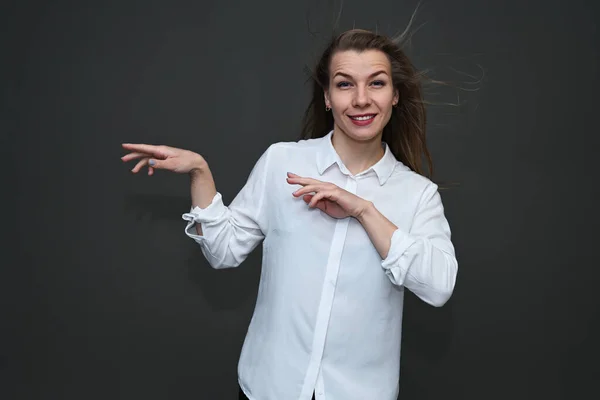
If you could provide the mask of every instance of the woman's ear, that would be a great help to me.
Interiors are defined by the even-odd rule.
[[[328,91],[324,91],[324,98],[325,104],[327,108],[331,108],[331,104],[329,99],[329,95]]]

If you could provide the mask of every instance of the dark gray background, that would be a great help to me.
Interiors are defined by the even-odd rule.
[[[154,177],[134,176],[120,160],[120,142],[162,143],[198,151],[208,159],[226,203],[239,191],[258,156],[271,142],[296,139],[308,92],[303,66],[312,63],[330,33],[338,3],[307,1],[107,1],[10,2],[1,8],[2,136],[4,230],[0,274],[0,396],[4,399],[233,399],[236,395],[236,361],[255,302],[259,272],[260,248],[237,270],[213,271],[185,233],[181,214],[189,210],[188,177],[160,172]],[[432,0],[424,2],[415,25],[424,24],[414,37],[410,53],[419,69],[432,68],[434,77],[480,89],[431,91],[429,99],[439,103],[461,101],[461,107],[436,105],[430,108],[429,140],[440,180],[458,181],[461,186],[442,193],[461,269],[454,296],[444,308],[433,309],[409,295],[406,302],[401,377],[401,399],[575,399],[596,388],[599,326],[597,220],[595,205],[598,181],[592,142],[598,132],[598,3],[590,1],[526,1]],[[339,28],[363,27],[391,34],[404,29],[417,1],[345,1]],[[310,35],[306,17],[318,33]]]

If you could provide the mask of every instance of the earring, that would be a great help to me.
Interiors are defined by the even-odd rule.
[[[325,109],[327,112],[331,110],[331,109],[327,104]]]

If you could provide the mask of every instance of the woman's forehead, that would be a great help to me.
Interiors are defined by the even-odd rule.
[[[330,66],[330,71],[332,75],[338,73],[343,73],[351,75],[361,75],[365,74],[369,75],[380,70],[389,74],[391,67],[388,57],[382,51],[376,50],[366,50],[362,51],[348,50],[343,50],[335,53],[332,58]]]

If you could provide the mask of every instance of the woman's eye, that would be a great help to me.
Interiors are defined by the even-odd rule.
[[[338,82],[336,85],[336,87],[341,88],[347,88],[351,86],[351,83],[346,81],[341,81],[343,82]],[[371,83],[372,86],[382,87],[385,86],[385,82],[381,80],[376,80]]]

